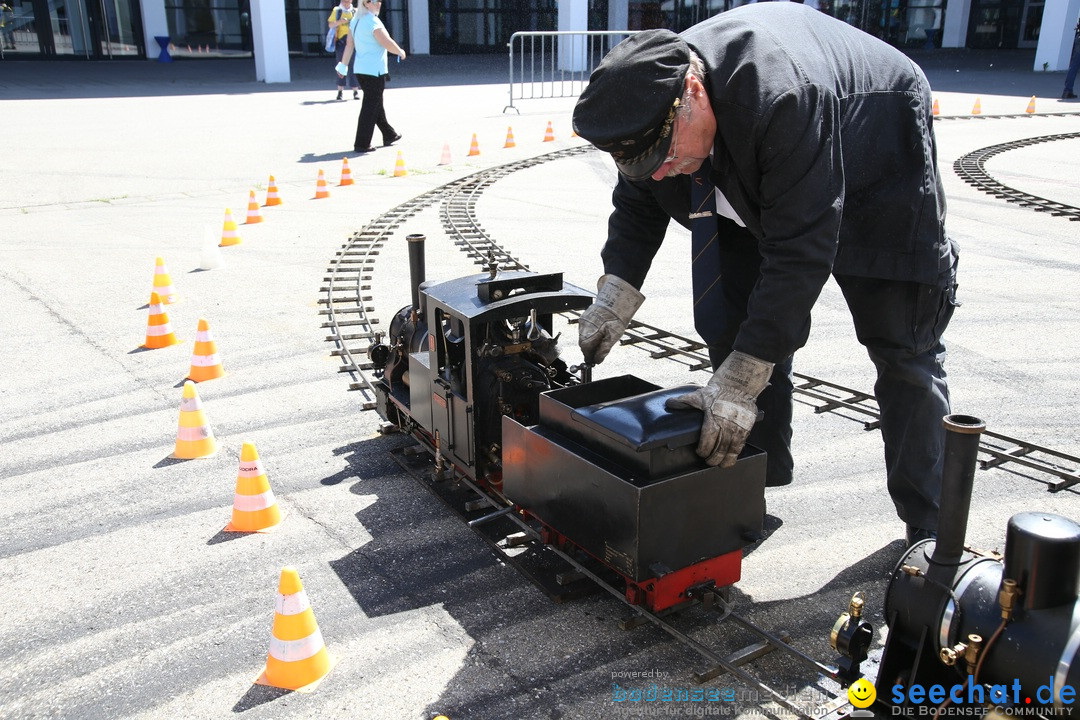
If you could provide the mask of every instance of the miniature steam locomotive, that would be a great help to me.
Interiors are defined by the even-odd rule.
[[[739,579],[743,545],[760,537],[764,510],[765,453],[748,446],[733,469],[708,467],[695,453],[701,422],[699,411],[667,411],[665,398],[688,391],[686,386],[665,389],[630,375],[593,381],[588,368],[569,368],[559,356],[552,316],[589,307],[593,294],[564,282],[561,273],[502,272],[492,262],[488,273],[436,283],[424,282],[424,236],[408,236],[412,303],[394,315],[386,340],[373,345],[368,354],[376,373],[376,410],[389,423],[423,443],[438,460],[538,525],[545,540],[586,553],[623,578],[628,601],[656,612],[688,601],[698,589],[726,587]]]
[[[885,614],[889,632],[875,685],[879,701],[891,707],[891,714],[903,714],[930,696],[913,696],[912,688],[939,688],[941,694],[931,703],[1001,708],[1000,714],[1070,715],[1077,702],[1080,664],[1080,525],[1070,519],[1044,512],[1025,512],[1013,516],[1007,526],[1004,557],[964,546],[979,437],[985,426],[979,419],[959,414],[945,417],[946,439],[938,538],[917,543],[908,550],[894,569],[885,600]]]
[[[697,411],[667,411],[665,399],[686,392],[687,387],[662,388],[631,375],[593,380],[589,368],[570,368],[559,356],[554,314],[587,308],[594,296],[563,281],[561,273],[501,272],[492,261],[488,273],[436,283],[424,282],[424,236],[409,236],[411,303],[394,315],[387,338],[372,345],[368,354],[376,373],[376,410],[389,424],[419,441],[433,455],[439,475],[466,478],[522,519],[539,527],[543,541],[587,555],[621,579],[627,601],[655,612],[682,605],[704,590],[728,587],[740,578],[743,545],[760,537],[764,507],[765,454],[747,445],[733,469],[710,468],[695,453],[702,418]],[[897,715],[913,705],[912,687],[961,690],[949,702],[1003,707],[1030,704],[1047,715],[1071,711],[1080,674],[1080,524],[1046,513],[1022,513],[1009,522],[1004,558],[966,548],[964,542],[981,422],[964,416],[945,417],[946,441],[938,538],[911,546],[894,570],[884,605],[889,631],[876,682],[878,700]],[[839,678],[854,679],[871,646],[872,628],[861,617],[862,598],[833,627],[832,644],[842,655]]]

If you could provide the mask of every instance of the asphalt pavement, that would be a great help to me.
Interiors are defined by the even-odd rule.
[[[603,594],[556,605],[399,467],[390,453],[407,439],[377,434],[379,420],[347,386],[318,311],[325,271],[348,236],[391,207],[477,170],[582,144],[569,133],[573,98],[526,100],[510,113],[506,57],[412,57],[394,68],[385,110],[404,140],[361,157],[351,152],[359,101],[335,101],[329,60],[293,60],[293,84],[257,84],[251,60],[0,63],[0,333],[6,349],[0,403],[0,581],[11,601],[0,631],[0,718],[345,718],[556,719],[784,714],[755,690],[724,676],[698,687],[692,677],[703,663],[656,628],[619,629],[627,609]],[[942,112],[936,133],[949,204],[949,230],[961,243],[960,307],[946,337],[954,411],[980,417],[994,431],[1080,457],[1075,421],[1080,333],[1078,223],[995,198],[966,185],[950,168],[962,154],[1015,139],[1080,132],[1080,104],[1059,101],[1063,74],[1031,71],[1031,52],[919,51]],[[885,580],[901,552],[903,529],[885,492],[881,440],[852,413],[818,413],[805,401],[795,406],[795,483],[767,491],[770,537],[748,555],[732,597],[739,612],[768,631],[787,631],[801,650],[830,663],[829,630],[855,590],[865,591],[879,655]],[[595,287],[615,171],[607,158],[594,151],[511,174],[490,187],[476,206],[485,231],[537,271],[559,271],[581,287]],[[295,693],[254,685],[268,654],[279,576],[285,565],[297,568],[335,667],[313,693]],[[1040,509],[1080,520],[1076,490],[1049,493],[1043,476],[1007,467],[977,472],[968,541],[999,549],[1011,514]],[[830,282],[815,309],[810,341],[796,357],[796,371],[871,392],[874,369],[857,343],[839,290]],[[434,207],[404,224],[377,264],[372,303],[384,323],[408,301],[405,234],[428,235],[428,279],[448,279],[476,271],[467,258],[447,242]],[[1005,152],[988,161],[987,170],[1006,185],[1080,208],[1079,140],[1072,137]],[[210,459],[172,460],[179,408],[200,317],[209,321],[226,375],[197,387],[220,450]],[[692,335],[685,262],[690,236],[674,227],[646,282],[640,320]],[[254,442],[285,519],[276,533],[227,534],[243,441]],[[789,698],[812,704],[836,687],[775,652],[752,667]],[[180,344],[143,351],[155,257],[166,261],[178,299],[165,308]],[[629,372],[666,386],[708,378],[624,346],[597,370],[597,376]],[[681,619],[683,630],[724,655],[755,639],[704,612]],[[717,699],[653,704],[619,695],[654,683],[665,689],[715,688]],[[202,250],[219,239],[228,207],[244,242],[222,249],[224,267],[200,270]],[[244,224],[250,190],[262,201],[272,174],[284,201],[257,224]],[[560,345],[569,363],[579,358],[571,327]],[[319,169],[329,181],[330,198],[314,199]],[[346,156],[357,184],[336,185]],[[511,126],[517,147],[502,147]],[[557,139],[542,143],[548,121]],[[467,156],[474,134],[481,154]],[[978,99],[983,117],[968,117]]]

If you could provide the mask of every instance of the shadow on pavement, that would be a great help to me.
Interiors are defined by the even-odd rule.
[[[463,527],[461,521],[424,488],[401,471],[388,452],[393,446],[411,444],[405,437],[368,440],[342,448],[352,467],[364,472],[350,489],[356,494],[377,496],[379,500],[357,513],[357,519],[371,535],[371,541],[334,561],[330,565],[367,617],[381,617],[437,606],[450,615],[473,642],[460,669],[439,700],[428,707],[429,715],[485,718],[562,718],[567,712],[579,718],[583,704],[595,703],[599,717],[611,716],[610,673],[612,662],[673,668],[667,681],[682,687],[695,687],[690,669],[705,663],[657,628],[647,626],[628,632],[617,629],[617,620],[632,612],[603,593],[562,605],[551,602],[523,576],[506,568],[506,560]],[[829,631],[856,591],[863,591],[874,607],[879,606],[890,572],[903,551],[902,542],[893,542],[854,562],[815,592],[782,600],[758,602],[735,587],[730,594],[734,610],[769,632],[788,631],[794,646],[822,662],[832,663],[835,655],[828,645]],[[723,656],[759,639],[733,622],[718,623],[719,613],[699,606],[687,611],[673,623]],[[820,686],[817,671],[777,652],[753,664],[755,672],[772,686],[797,691]],[[878,629],[883,625],[878,610],[866,614]],[[747,708],[766,703],[765,697],[747,699]],[[718,678],[707,685],[731,685],[732,679]],[[345,477],[331,476],[323,484],[341,482]],[[812,562],[812,558],[792,558],[792,562]],[[562,705],[573,697],[574,708]],[[779,525],[779,517],[766,524]]]

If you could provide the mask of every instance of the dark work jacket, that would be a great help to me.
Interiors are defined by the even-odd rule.
[[[734,349],[775,363],[806,343],[811,309],[830,273],[932,284],[944,283],[952,264],[954,251],[944,229],[945,199],[937,168],[929,86],[921,69],[902,53],[865,33],[799,3],[754,3],[717,15],[681,34],[702,59],[717,128],[712,160],[713,178],[757,242],[762,259],[761,271]],[[620,177],[613,194],[614,210],[602,256],[605,270],[640,288],[671,217],[688,228],[689,179],[685,176],[655,181],[632,182]]]

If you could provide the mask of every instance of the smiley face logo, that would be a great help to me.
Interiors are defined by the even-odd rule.
[[[876,690],[873,684],[864,678],[860,678],[848,688],[848,697],[850,702],[854,707],[862,709],[870,706],[876,700]]]

